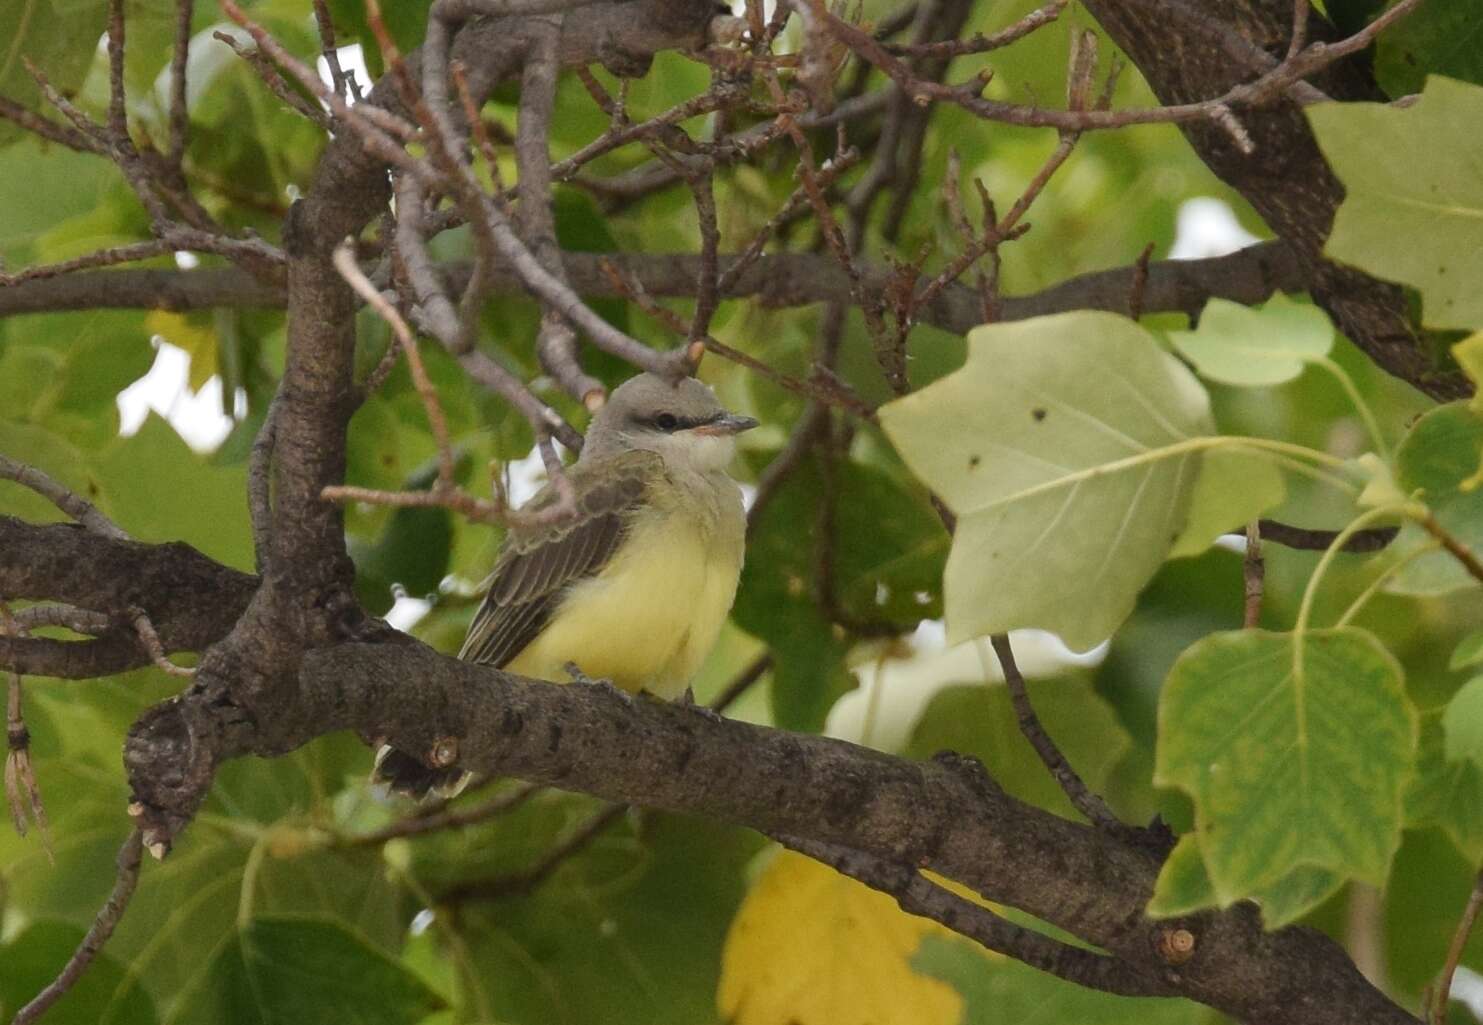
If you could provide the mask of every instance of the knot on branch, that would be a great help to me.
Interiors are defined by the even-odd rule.
[[[202,717],[197,703],[182,695],[149,709],[132,725],[124,746],[124,764],[132,795],[129,812],[144,835],[144,844],[159,858],[168,850],[174,836],[190,822],[209,790],[219,757],[219,745],[213,724]]]

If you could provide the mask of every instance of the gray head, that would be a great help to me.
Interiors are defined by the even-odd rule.
[[[755,419],[731,413],[722,406],[710,387],[691,377],[672,382],[648,372],[631,378],[615,390],[590,424],[581,458],[585,460],[632,450],[654,451],[677,467],[705,472],[724,469],[734,457],[736,434],[758,425]]]

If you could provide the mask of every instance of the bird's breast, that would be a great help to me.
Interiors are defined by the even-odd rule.
[[[741,532],[725,530],[710,510],[682,502],[648,505],[633,517],[625,540],[601,574],[572,586],[545,630],[508,666],[513,672],[561,682],[566,662],[575,662],[588,677],[608,680],[628,691],[647,690],[659,697],[672,698],[682,693],[713,645],[734,600],[741,564]]]

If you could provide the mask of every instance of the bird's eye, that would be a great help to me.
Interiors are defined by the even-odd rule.
[[[661,413],[655,419],[655,425],[660,429],[666,431],[674,431],[679,425],[679,421],[675,415],[668,413]]]

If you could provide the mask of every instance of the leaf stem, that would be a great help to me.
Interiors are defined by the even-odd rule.
[[[1397,515],[1412,515],[1416,509],[1415,503],[1407,502],[1386,505],[1368,511],[1357,516],[1336,535],[1333,541],[1324,552],[1313,572],[1304,591],[1294,629],[1293,666],[1295,677],[1301,678],[1304,639],[1307,631],[1319,583],[1336,556],[1350,539],[1361,530],[1377,520]]]
[[[1324,369],[1337,379],[1362,420],[1378,454],[1388,463],[1391,459],[1391,453],[1380,430],[1376,417],[1351,377],[1337,362],[1326,356],[1311,359],[1311,363]]]
[[[1436,551],[1441,547],[1439,543],[1419,546],[1397,560],[1385,569],[1362,591],[1334,624],[1334,628],[1341,628],[1347,625],[1379,590],[1387,582],[1406,566],[1420,556]]]

